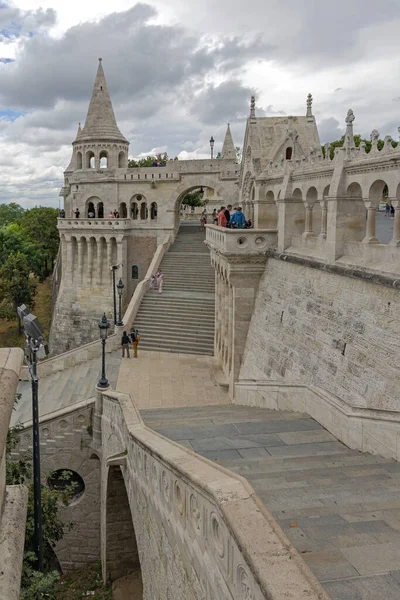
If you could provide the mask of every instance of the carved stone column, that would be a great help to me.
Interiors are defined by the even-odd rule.
[[[69,239],[66,239],[67,249],[67,278],[68,282],[72,283],[73,279],[73,246],[71,238],[67,238]]]
[[[400,200],[395,199],[394,201],[392,198],[391,203],[395,210],[394,222],[393,237],[391,241],[390,244],[391,245],[396,247],[400,247]]]
[[[306,202],[305,205],[305,229],[303,234],[302,235],[302,239],[307,239],[311,237],[315,237],[315,235],[313,231],[313,217],[312,219],[313,204]]]
[[[363,240],[363,243],[368,244],[372,244],[379,243],[379,241],[376,237],[376,212],[377,208],[376,204],[368,200],[369,201],[364,201],[367,211],[366,235]]]
[[[321,230],[319,236],[319,238],[324,239],[326,239],[327,233],[327,217],[328,213],[327,202],[325,199],[319,201],[321,209]]]
[[[88,242],[87,269],[87,278],[90,284],[92,283],[93,275],[92,266],[93,268],[93,249],[92,238],[89,238]]]
[[[82,238],[77,239],[77,282],[78,280],[80,284],[82,280],[83,264],[83,247]]]

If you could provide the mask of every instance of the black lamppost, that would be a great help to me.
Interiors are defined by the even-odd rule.
[[[200,199],[202,200],[204,196],[204,191],[203,187],[201,187],[199,193]]]
[[[119,300],[119,319],[117,325],[119,326],[123,326],[122,317],[122,297],[123,293],[124,285],[121,278],[120,279],[116,287],[117,287],[118,294]]]
[[[214,136],[211,136],[210,140],[209,144],[210,142],[211,154],[211,159],[213,159],[214,145],[215,141],[213,137]]]
[[[116,295],[115,274],[116,270],[120,267],[119,263],[118,265],[114,265],[110,266],[110,270],[112,271],[113,289],[113,298],[114,318],[114,325],[117,325],[117,314]]]
[[[106,377],[105,372],[105,347],[108,334],[108,330],[110,326],[107,319],[105,312],[102,318],[98,325],[100,330],[100,337],[102,345],[102,372],[101,377],[98,382],[98,387],[104,389],[109,387],[109,383]]]
[[[32,418],[33,440],[33,464],[34,486],[34,541],[39,571],[43,571],[42,517],[41,498],[41,480],[40,457],[39,418],[38,393],[37,360],[43,359],[48,353],[48,348],[43,343],[43,330],[37,318],[29,312],[24,304],[17,308],[18,315],[23,324],[26,339],[25,358],[31,378],[32,396]]]

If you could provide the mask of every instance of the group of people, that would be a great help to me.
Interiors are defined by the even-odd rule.
[[[156,274],[151,277],[150,284],[150,290],[154,290],[157,288],[160,295],[162,292],[164,279],[164,275],[161,270],[158,270]]]
[[[395,214],[395,210],[394,206],[386,202],[385,209],[385,217],[390,217],[394,218]]]
[[[252,228],[252,222],[250,218],[247,221],[242,211],[242,207],[237,207],[233,208],[231,204],[226,207],[222,206],[218,213],[215,208],[212,214],[212,221],[214,225],[230,228]],[[207,223],[207,212],[205,208],[201,214],[200,223],[200,227],[202,231],[205,230],[205,226]]]
[[[126,353],[128,359],[130,355],[129,349],[131,344],[132,344],[134,354],[134,358],[137,358],[138,345],[140,340],[140,335],[138,329],[132,328],[129,334],[124,330],[121,340],[122,354],[122,358],[124,358]]]

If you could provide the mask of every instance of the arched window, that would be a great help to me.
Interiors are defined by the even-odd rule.
[[[286,150],[286,160],[291,160],[292,158],[292,151],[293,151],[292,147],[287,147]]]
[[[97,214],[99,219],[105,218],[104,217],[104,207],[103,202],[99,202],[97,205]]]
[[[134,203],[131,203],[131,217],[133,220],[137,220],[138,216],[138,212],[139,212],[137,203],[136,202],[132,202]]]
[[[87,210],[87,218],[95,218],[95,208],[93,202],[89,202]]]
[[[132,279],[137,279],[139,278],[138,267],[139,266],[133,265],[132,268]]]
[[[140,210],[140,219],[143,220],[147,220],[148,216],[148,212],[147,205],[145,202],[142,202]]]
[[[105,151],[101,151],[99,156],[100,160],[100,168],[103,169],[107,169],[108,167],[108,153]]]
[[[95,168],[95,160],[94,153],[91,151],[90,151],[86,153],[86,168]]]
[[[125,166],[125,154],[122,150],[119,154],[118,159],[118,167],[120,168],[124,168]]]
[[[121,203],[119,207],[119,214],[120,218],[124,218],[123,219],[127,218],[127,208],[126,203]]]
[[[153,220],[157,219],[157,212],[158,208],[157,207],[157,203],[153,202],[152,204],[151,202],[150,216],[151,220]]]
[[[77,152],[76,159],[76,168],[78,169],[82,169],[82,154],[81,152]]]

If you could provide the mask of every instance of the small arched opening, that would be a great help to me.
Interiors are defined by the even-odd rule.
[[[292,158],[293,148],[291,147],[287,147],[286,150],[286,160],[291,160]]]
[[[92,151],[88,151],[86,154],[86,162],[85,166],[87,169],[92,168],[94,169],[95,167],[95,156],[93,152]]]
[[[97,214],[99,219],[103,219],[104,217],[104,207],[103,202],[99,202],[97,205]]]
[[[302,246],[302,234],[304,233],[305,229],[306,214],[302,191],[297,187],[292,193],[292,197],[295,202],[293,205],[292,220],[292,237],[291,241],[292,245],[298,246]]]
[[[122,151],[120,151],[118,157],[118,167],[120,168],[124,168],[125,166],[125,153]]]
[[[138,267],[137,265],[133,265],[131,270],[132,278],[133,279],[137,279],[139,278],[139,274]]]
[[[89,218],[90,219],[95,218],[95,207],[93,202],[89,202],[87,208],[87,218]]]
[[[148,212],[147,205],[145,202],[142,202],[140,208],[140,219],[143,220],[147,220],[148,216]]]
[[[150,216],[151,220],[156,220],[157,218],[157,212],[158,210],[157,203],[152,201],[150,211]]]
[[[119,214],[120,218],[124,218],[123,219],[127,218],[127,207],[126,203],[122,202],[124,203],[120,203],[119,208]]]
[[[107,582],[111,583],[123,577],[129,581],[131,592],[135,591],[134,598],[143,599],[143,590],[140,561],[137,544],[127,492],[120,466],[110,466],[108,474],[106,503],[105,562],[105,578]]]
[[[138,211],[139,213],[138,205],[136,202],[132,202],[131,205],[131,217],[133,220],[137,220],[138,218]]]
[[[278,213],[274,195],[273,191],[269,190],[265,196],[265,200],[256,204],[256,208],[258,215],[255,220],[255,228],[271,229],[275,229],[277,227]]]
[[[108,154],[105,150],[101,151],[99,156],[100,162],[100,169],[107,169],[108,167]]]
[[[76,168],[78,169],[82,169],[82,153],[79,151],[78,150],[76,157]]]
[[[364,239],[366,232],[366,208],[363,199],[363,195],[361,185],[357,182],[353,182],[348,187],[346,193],[348,200],[346,203],[346,221],[343,228],[342,237],[345,242],[351,242],[355,241],[359,242]]]

